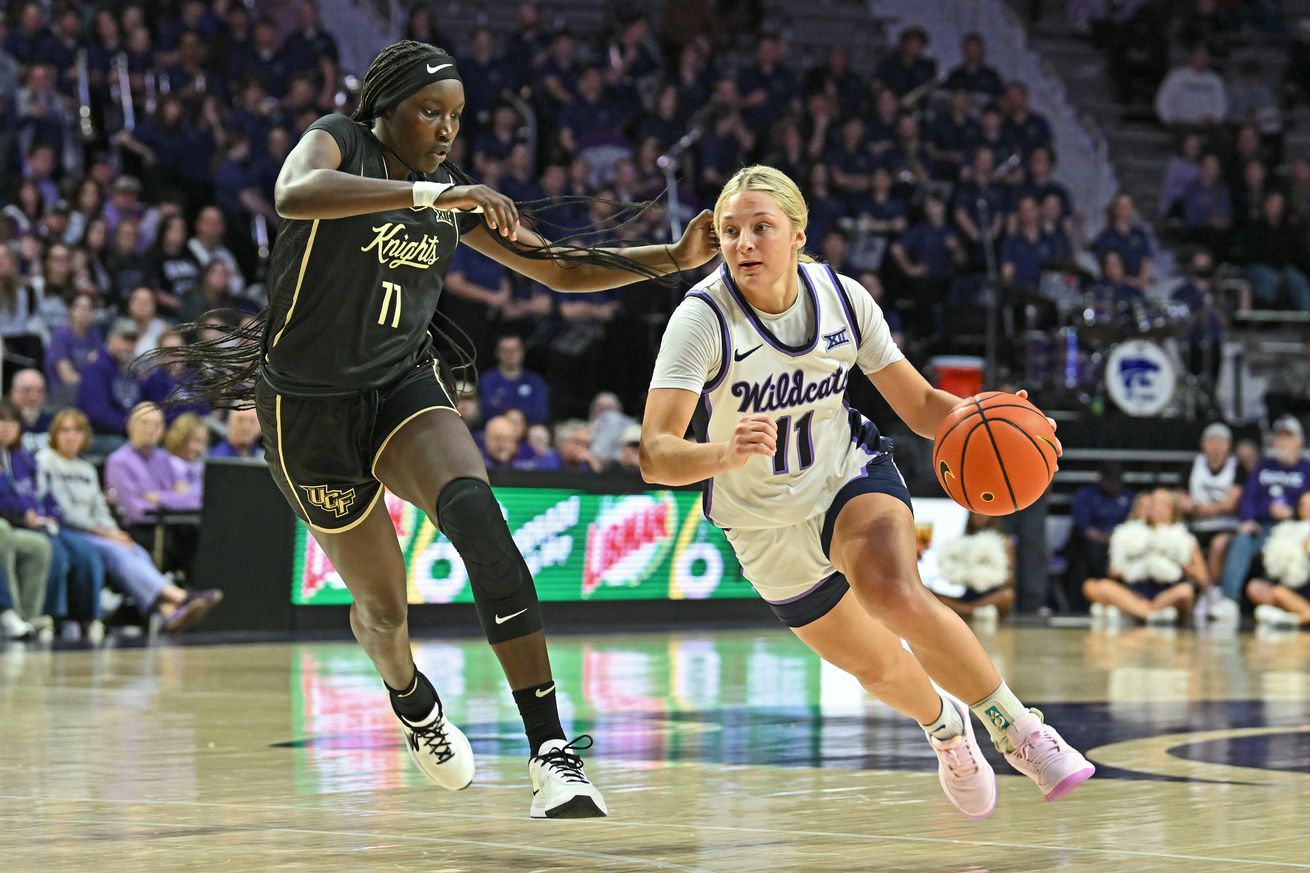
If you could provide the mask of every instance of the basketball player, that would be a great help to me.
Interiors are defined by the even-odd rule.
[[[715,254],[706,211],[677,244],[612,251],[551,246],[519,222],[515,203],[445,163],[464,108],[464,90],[452,56],[430,45],[404,40],[383,49],[367,71],[354,119],[332,114],[313,123],[287,158],[276,184],[276,207],[284,219],[271,257],[267,321],[192,350],[211,398],[241,403],[251,379],[271,473],[294,511],[306,522],[352,594],[351,627],[387,686],[412,759],[429,778],[449,790],[465,788],[475,775],[469,741],[445,716],[436,689],[413,663],[407,626],[406,571],[392,523],[380,498],[383,486],[422,509],[453,543],[466,564],[481,624],[509,680],[531,745],[532,818],[606,816],[602,794],[586,779],[578,752],[591,742],[565,742],[534,583],[489,487],[483,460],[440,375],[429,330],[453,251],[459,241],[530,278],[560,291],[594,291],[703,264]]]
[[[1047,800],[1058,799],[1094,773],[1094,767],[1008,689],[968,626],[921,583],[917,571],[914,521],[908,492],[879,430],[842,401],[847,381],[858,366],[912,430],[929,438],[960,398],[932,388],[895,347],[878,306],[859,284],[803,257],[807,208],[794,182],[772,167],[743,168],[723,187],[712,217],[725,264],[689,292],[672,317],[662,340],[643,421],[641,461],[645,479],[674,486],[706,480],[705,514],[725,532],[748,578],[784,624],[821,657],[856,676],[867,691],[921,724],[939,758],[939,779],[949,799],[969,818],[985,818],[995,807],[996,780],[974,737],[968,710],[977,714],[1010,764],[1036,782]],[[683,439],[694,417],[698,441]]]

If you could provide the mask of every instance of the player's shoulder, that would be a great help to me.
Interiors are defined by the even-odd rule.
[[[315,120],[305,130],[306,135],[313,130],[320,130],[330,135],[335,141],[342,156],[342,167],[355,158],[366,137],[361,125],[344,114],[338,113],[330,113]]]
[[[333,112],[320,117],[309,125],[305,130],[320,129],[328,131],[334,131],[349,132],[351,136],[362,135],[359,123],[339,112]]]
[[[720,268],[702,279],[686,292],[678,308],[683,309],[702,309],[709,303],[710,308],[723,312],[730,300],[729,294],[724,276],[724,270]]]
[[[828,263],[815,263],[804,263],[800,266],[805,270],[812,284],[817,288],[830,288],[844,296],[849,303],[858,306],[867,299],[873,301],[867,289],[856,279],[835,270]]]

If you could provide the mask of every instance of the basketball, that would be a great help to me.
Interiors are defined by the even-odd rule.
[[[1003,516],[1026,508],[1038,499],[1051,483],[1058,463],[1055,434],[1045,415],[1026,399],[1015,394],[995,391],[981,393],[964,401],[944,418],[935,436],[933,467],[939,482],[947,495],[970,511],[990,516]]]

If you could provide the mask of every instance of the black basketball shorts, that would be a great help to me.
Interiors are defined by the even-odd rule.
[[[408,422],[426,411],[442,409],[458,415],[455,403],[441,382],[435,360],[426,360],[386,387],[341,396],[307,397],[278,394],[263,378],[256,383],[255,398],[269,470],[295,513],[316,531],[334,534],[351,530],[367,516],[383,492],[375,471],[378,459],[392,437]]]

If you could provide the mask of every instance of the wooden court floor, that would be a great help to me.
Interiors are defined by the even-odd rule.
[[[1310,634],[1204,636],[1185,631],[1003,628],[983,638],[1015,689],[1096,762],[1099,775],[1059,803],[1044,804],[1034,786],[996,759],[1001,796],[996,814],[982,823],[965,820],[943,799],[923,733],[884,706],[866,701],[851,679],[823,667],[782,629],[555,637],[552,649],[565,721],[597,737],[586,767],[609,801],[611,818],[576,822],[530,821],[525,741],[493,657],[483,641],[420,642],[415,652],[479,754],[474,786],[453,795],[424,782],[408,762],[378,683],[361,651],[345,642],[68,650],[13,646],[0,650],[0,852],[4,873],[53,870],[122,871],[793,871],[1258,871],[1310,869]]]

